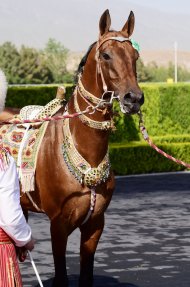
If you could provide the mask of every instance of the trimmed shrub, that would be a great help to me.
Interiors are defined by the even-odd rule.
[[[190,144],[190,134],[183,134],[179,135],[168,135],[162,136],[152,137],[152,140],[156,143],[182,143],[189,142]]]
[[[145,103],[142,109],[145,119],[145,124],[148,130],[150,135],[155,136],[161,136],[171,134],[190,134],[190,111],[189,113],[190,106],[190,84],[178,83],[180,84],[170,84],[172,85],[164,84],[160,84],[142,85],[141,88],[143,89],[145,96]]]
[[[21,108],[28,105],[45,105],[50,101],[55,98],[57,90],[57,89],[59,85],[47,85],[45,86],[11,86],[9,87],[7,96],[6,105],[8,107],[14,107]],[[71,94],[73,89],[73,85],[66,85],[66,99],[68,99]]]
[[[142,110],[145,126],[147,130],[150,137],[162,137],[168,135],[178,135],[178,137],[182,135],[186,135],[190,134],[190,86],[189,82],[184,84],[180,83],[178,84],[141,84],[141,87],[144,93],[145,97],[145,102],[141,109]],[[139,119],[137,115],[127,117],[120,112],[119,111],[119,116],[116,122],[117,129],[116,133],[111,136],[111,142],[122,142],[138,140],[142,139],[139,129]],[[118,105],[115,106],[116,111],[118,111]],[[174,141],[181,141],[174,137]],[[170,138],[170,142],[172,142],[171,137]],[[162,141],[163,143],[164,137]]]
[[[145,143],[132,143],[127,145],[117,144],[110,144],[110,158],[113,170],[114,170],[115,174],[119,175],[136,174],[147,173],[162,172],[177,171],[181,171],[186,169],[185,167],[174,162],[166,158],[162,155],[158,153],[147,144]],[[161,149],[179,159],[190,163],[190,143],[174,143],[170,144],[166,144],[158,145],[160,149]]]

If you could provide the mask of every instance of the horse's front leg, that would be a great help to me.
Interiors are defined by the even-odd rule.
[[[93,218],[89,219],[87,223],[86,223],[80,228],[81,232],[81,237],[80,256],[80,270],[79,287],[89,287],[93,286],[93,275],[94,259],[94,255],[100,238],[104,227],[104,216],[102,213],[102,215],[95,218]]]
[[[68,232],[66,228],[66,224],[64,224],[64,220],[60,217],[58,217],[51,221],[51,230],[52,248],[54,260],[55,272],[55,276],[53,282],[53,287],[67,287],[68,285],[68,280],[66,268],[66,257],[65,257],[67,241],[68,237]]]

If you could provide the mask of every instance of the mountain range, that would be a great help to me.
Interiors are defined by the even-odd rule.
[[[146,57],[154,57],[167,60],[168,54],[173,59],[174,42],[178,42],[178,48],[180,52],[187,56],[183,61],[189,67],[190,37],[190,10],[185,14],[165,12],[151,8],[135,4],[131,1],[123,0],[112,1],[108,0],[101,1],[101,0],[92,1],[88,0],[53,0],[55,1],[37,0],[30,1],[20,0],[15,1],[11,0],[0,0],[0,44],[6,41],[10,41],[19,47],[22,44],[32,47],[43,48],[47,42],[49,38],[53,38],[62,43],[66,47],[73,52],[82,52],[86,51],[89,45],[97,39],[99,31],[98,30],[100,16],[106,8],[109,8],[112,20],[112,27],[117,30],[121,29],[128,17],[130,10],[134,11],[136,20],[133,38],[140,44],[142,57],[147,61],[151,61]],[[152,51],[157,51],[158,55],[149,53]],[[150,56],[142,56],[146,54]]]
[[[27,1],[23,0],[11,1],[13,0],[0,1],[0,44],[7,40],[19,45],[23,44],[36,47],[43,47],[49,38],[51,37],[61,42],[68,48],[73,51],[85,51],[89,45],[97,39],[98,33],[99,18],[105,9],[109,8],[112,19],[112,27],[117,30],[121,29],[128,17],[130,10],[134,11],[136,19],[135,31],[133,37],[140,45],[142,50],[172,50],[174,42],[178,41],[179,50],[190,51],[190,10],[186,12],[189,14],[178,14],[161,11],[135,4],[131,1],[124,0],[110,1],[106,0],[102,1],[98,0],[94,1],[82,0],[56,0],[52,1],[40,0]]]

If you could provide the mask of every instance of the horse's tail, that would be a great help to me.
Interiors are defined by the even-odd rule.
[[[3,111],[5,104],[6,95],[7,91],[7,81],[5,75],[1,69],[0,70],[0,114]]]

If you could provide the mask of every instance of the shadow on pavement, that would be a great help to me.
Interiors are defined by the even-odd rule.
[[[179,172],[178,173],[156,174],[152,177],[151,174],[144,176],[133,176],[123,177],[117,178],[116,183],[117,181],[115,193],[120,194],[125,194],[127,191],[128,193],[135,192],[154,192],[158,191],[167,192],[179,191],[177,192],[189,190],[190,186],[190,172],[183,173]]]
[[[94,276],[94,286],[92,287],[117,287],[141,287],[136,285],[135,285],[131,283],[122,283],[117,280],[117,279],[110,277],[98,275]],[[77,287],[78,285],[78,276],[76,275],[70,275],[69,277],[68,275],[69,281],[69,287]],[[46,287],[52,287],[53,278],[43,281],[43,286]],[[35,287],[40,287],[40,285],[36,285]]]

